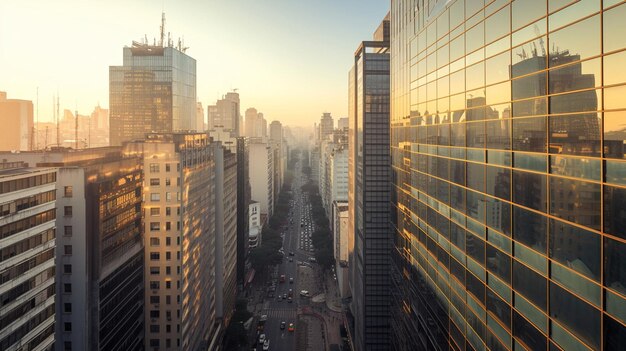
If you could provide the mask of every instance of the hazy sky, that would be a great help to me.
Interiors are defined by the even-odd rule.
[[[205,108],[234,87],[240,90],[242,115],[247,107],[256,107],[270,121],[276,119],[291,125],[312,125],[325,112],[331,112],[335,118],[347,116],[347,75],[353,60],[353,54],[361,40],[370,40],[374,31],[388,10],[388,0],[109,0],[0,0],[0,91],[7,91],[9,98],[36,100],[36,91],[39,86],[39,120],[52,120],[52,95],[58,90],[61,97],[61,108],[78,109],[80,114],[89,114],[97,104],[108,108],[108,66],[122,64],[122,48],[147,35],[149,41],[158,36],[162,9],[166,12],[166,31],[170,31],[173,38],[184,37],[187,53],[197,60],[197,96]]]

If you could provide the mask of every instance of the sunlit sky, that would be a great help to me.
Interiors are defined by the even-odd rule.
[[[108,107],[108,66],[122,64],[122,48],[147,35],[150,43],[158,36],[162,9],[166,14],[166,31],[171,31],[173,39],[184,36],[185,45],[191,48],[186,52],[197,60],[197,98],[205,107],[230,90],[238,88],[241,98],[242,115],[247,107],[256,107],[269,120],[279,120],[286,124],[308,126],[317,121],[323,112],[331,112],[335,118],[347,116],[347,77],[356,48],[361,40],[368,40],[388,10],[389,2],[384,0],[108,0],[1,0],[0,5],[0,91],[6,91],[9,98],[35,100],[39,89],[39,120],[52,120],[52,95],[59,91],[62,109],[67,108],[88,115],[98,103],[103,107]]]

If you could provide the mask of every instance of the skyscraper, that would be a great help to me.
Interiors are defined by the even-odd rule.
[[[110,145],[117,146],[132,139],[144,139],[146,134],[152,132],[193,131],[197,129],[196,96],[196,61],[185,53],[183,47],[174,47],[171,42],[152,45],[134,42],[131,47],[123,47],[123,65],[109,67],[110,131]]]
[[[240,103],[239,94],[236,92],[229,92],[221,99],[216,102],[216,105],[208,107],[208,130],[213,130],[217,127],[223,127],[223,129],[230,132],[233,137],[239,137],[241,128],[239,124],[240,108]]]
[[[270,144],[264,141],[260,138],[251,138],[249,141],[249,166],[251,193],[251,199],[260,203],[260,213],[268,218],[272,216],[273,212],[274,204],[274,151]]]
[[[0,129],[0,151],[24,151],[31,150],[31,144],[34,143],[33,138],[33,106],[32,101],[12,99],[7,99],[7,94],[0,91],[0,115],[3,124],[12,128],[4,128]]]
[[[0,248],[1,256],[0,274],[3,278],[0,282],[0,294],[2,311],[0,329],[0,350],[52,350],[55,343],[54,333],[55,325],[55,229],[56,169],[45,167],[40,168],[28,167],[20,162],[1,162],[0,167],[0,211],[2,217],[0,221]]]
[[[391,77],[391,148],[393,168],[392,217],[395,240],[392,270],[392,342],[396,350],[619,350],[626,340],[626,249],[624,229],[624,161],[625,77],[624,2],[560,3],[545,0],[484,3],[480,1],[422,1],[392,0]]]
[[[319,131],[319,137],[321,141],[325,140],[332,133],[334,129],[334,121],[330,113],[323,113],[323,114],[320,120]]]
[[[389,19],[385,18],[375,33],[373,41],[363,41],[356,50],[354,58],[354,65],[349,74],[349,127],[348,188],[349,212],[348,217],[350,238],[349,253],[350,287],[352,295],[350,310],[352,316],[350,325],[351,335],[356,350],[389,350],[389,273],[391,240],[389,222],[390,167],[389,144],[389,41],[376,34],[389,31]],[[319,130],[321,134],[327,133],[322,125]]]
[[[249,233],[249,205],[251,201],[251,191],[249,175],[249,147],[248,138],[244,137],[240,137],[236,139],[237,167],[237,278],[239,286],[243,286],[246,273],[245,269],[247,256],[249,245],[248,239]]]

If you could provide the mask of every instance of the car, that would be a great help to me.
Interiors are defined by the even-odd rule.
[[[306,297],[310,294],[309,293],[307,290],[301,290],[300,295]]]
[[[277,300],[278,302],[282,301],[282,295],[278,295]]]
[[[260,333],[259,339],[259,343],[264,343],[266,340],[266,336],[263,332],[261,335]]]
[[[285,294],[287,293],[283,294],[283,299],[287,299],[287,294]]]
[[[290,323],[288,329],[289,332],[293,332],[295,331],[295,327],[294,323]]]
[[[270,339],[266,340],[265,341],[263,344],[263,350],[265,351],[269,350],[270,343],[269,340]]]
[[[295,256],[294,252],[292,251],[290,251],[289,254],[289,256]]]
[[[293,258],[289,257],[289,262],[293,262]]]
[[[292,297],[288,297],[287,301],[289,302],[287,303],[292,303],[293,301]]]
[[[260,320],[262,322],[263,322],[267,321],[268,317],[268,315],[264,314],[265,315],[261,315]]]
[[[283,330],[284,330],[286,326],[286,322],[285,321],[281,321],[280,325],[280,329]]]
[[[294,283],[294,281],[293,277],[290,277],[289,279],[289,283],[292,284]]]

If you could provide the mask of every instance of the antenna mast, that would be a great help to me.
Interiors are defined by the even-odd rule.
[[[159,46],[164,46],[165,32],[165,23],[166,21],[164,12],[162,12],[162,19],[160,29],[160,39]]]

